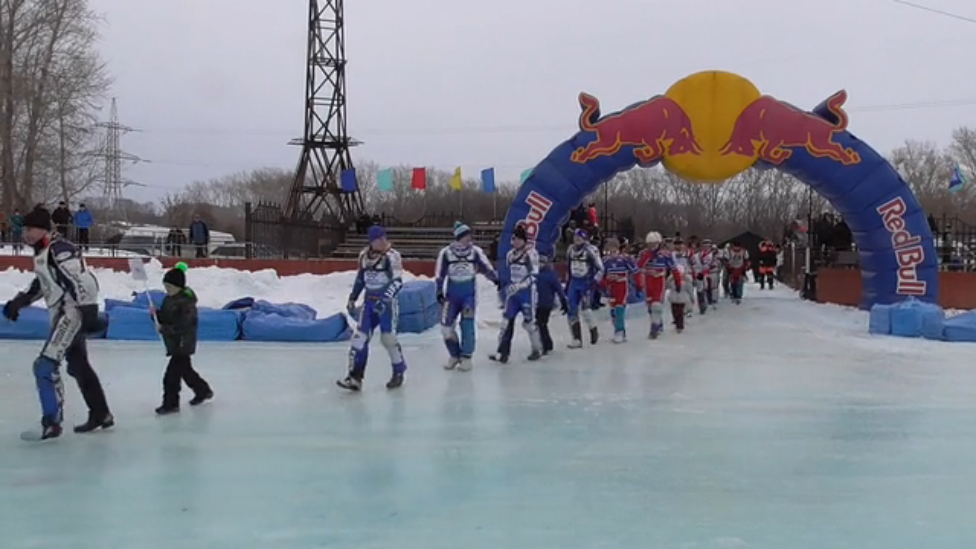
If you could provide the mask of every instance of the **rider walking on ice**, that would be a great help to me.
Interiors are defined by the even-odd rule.
[[[438,256],[435,270],[437,274],[436,283],[438,301],[442,308],[441,324],[442,332],[449,355],[445,369],[451,370],[457,367],[462,371],[469,371],[472,367],[471,360],[475,350],[476,337],[475,326],[475,313],[477,297],[476,274],[481,273],[500,288],[498,276],[487,257],[480,247],[473,244],[471,230],[467,225],[457,221],[454,230],[455,242],[441,250]],[[459,315],[461,317],[460,324],[461,333],[460,342],[455,327]]]
[[[87,267],[79,250],[71,243],[52,233],[50,212],[42,208],[36,208],[24,216],[24,240],[33,248],[35,278],[28,289],[19,293],[3,307],[3,315],[12,322],[18,319],[20,310],[41,298],[45,300],[52,322],[51,332],[33,366],[33,370],[42,410],[40,429],[22,432],[21,438],[30,441],[56,438],[62,434],[64,391],[59,371],[61,360],[67,360],[67,373],[75,379],[89,411],[87,422],[74,428],[75,433],[86,433],[101,428],[106,429],[114,426],[114,418],[110,412],[100,380],[89,362],[87,348],[87,334],[100,332],[106,327],[98,315],[98,284],[94,275]]]
[[[369,245],[360,253],[358,261],[359,267],[353,288],[348,300],[347,311],[358,322],[352,337],[347,377],[336,382],[338,386],[351,391],[361,391],[369,352],[369,342],[376,328],[380,328],[382,345],[387,349],[392,365],[392,375],[386,386],[388,390],[402,386],[407,367],[397,336],[396,328],[398,316],[398,294],[402,286],[402,262],[400,254],[392,248],[386,237],[385,230],[379,226],[372,226],[368,232]],[[359,296],[365,292],[364,301],[360,308],[355,307]]]

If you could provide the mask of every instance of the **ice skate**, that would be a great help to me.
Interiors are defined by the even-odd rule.
[[[391,390],[398,388],[402,386],[404,381],[404,373],[393,373],[390,379],[386,384],[386,388]]]
[[[471,357],[464,357],[459,360],[458,369],[460,371],[466,372],[471,371],[473,367],[473,363]]]
[[[650,331],[649,338],[653,340],[657,339],[663,331],[663,324],[659,323],[652,323]]]
[[[362,386],[362,380],[355,378],[350,375],[343,379],[336,382],[337,386],[348,390],[357,392],[361,390]]]
[[[20,438],[25,441],[34,442],[58,438],[63,432],[61,425],[42,419],[41,423],[38,427],[24,431],[20,434]]]
[[[204,393],[197,394],[188,402],[192,406],[198,406],[209,400],[213,399],[214,395],[213,390],[209,390]]]
[[[577,349],[582,348],[583,344],[581,340],[577,339],[572,340],[567,346],[570,349]]]
[[[597,327],[593,327],[591,328],[590,329],[590,337],[591,345],[596,345],[598,341],[599,337],[598,329]]]
[[[161,405],[155,409],[155,413],[160,416],[172,414],[180,412],[180,408],[177,404],[176,406],[170,405]]]
[[[613,336],[612,341],[613,343],[618,344],[622,343],[626,341],[626,337],[624,333],[625,332],[615,332]]]
[[[498,354],[489,355],[489,360],[503,364],[507,363],[509,359],[508,355]]]
[[[81,425],[75,426],[73,430],[76,433],[86,433],[94,431],[98,429],[107,429],[113,427],[115,423],[112,414],[106,414],[100,418],[95,417],[91,412],[87,422]]]
[[[541,352],[537,350],[533,349],[531,353],[527,358],[528,361],[535,361],[539,360],[542,356]]]
[[[444,370],[452,370],[459,366],[462,361],[461,357],[450,357],[444,365]]]

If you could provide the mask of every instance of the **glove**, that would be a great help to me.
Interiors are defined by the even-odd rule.
[[[442,291],[438,289],[436,297],[438,304],[443,305],[445,301],[445,297]]]
[[[349,315],[353,317],[358,316],[356,315],[357,309],[356,304],[356,300],[350,299],[347,303],[346,310]]]
[[[94,334],[102,332],[106,328],[106,324],[103,319],[99,318],[98,313],[98,306],[94,304],[88,305],[81,305],[76,308],[81,313],[82,331],[88,334]]]
[[[19,313],[21,309],[29,305],[29,301],[24,293],[18,293],[14,298],[10,300],[4,305],[3,314],[6,318],[12,322],[16,322],[19,317]]]
[[[496,288],[496,289],[500,291],[502,287],[502,283],[500,279],[496,279],[495,281],[494,279],[494,284]]]
[[[563,301],[560,308],[561,314],[566,315],[568,314],[568,303],[564,301]]]
[[[382,315],[385,312],[388,300],[379,300],[374,303],[372,310],[378,315]]]

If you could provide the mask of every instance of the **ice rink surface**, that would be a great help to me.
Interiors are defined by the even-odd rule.
[[[114,430],[38,444],[22,443],[17,435],[40,416],[30,371],[38,342],[4,342],[0,378],[0,546],[4,549],[389,548],[393,549],[806,548],[906,549],[976,547],[976,367],[974,346],[867,336],[866,313],[800,302],[790,291],[751,292],[745,301],[690,320],[687,332],[647,342],[644,318],[630,320],[630,343],[567,351],[564,318],[556,315],[557,355],[528,364],[524,332],[518,331],[515,361],[503,367],[482,358],[494,347],[495,330],[482,329],[476,370],[468,374],[441,370],[444,353],[437,330],[403,340],[410,368],[404,389],[390,394],[382,387],[390,373],[385,354],[375,341],[364,394],[343,394],[333,383],[345,373],[346,345],[203,344],[194,362],[216,391],[216,401],[173,417],[154,418],[164,363],[161,345],[94,341],[91,353],[119,422]],[[84,413],[75,385],[67,381],[69,423],[81,422]]]

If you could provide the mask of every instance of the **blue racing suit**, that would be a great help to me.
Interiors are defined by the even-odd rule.
[[[535,314],[538,299],[536,281],[539,274],[540,264],[538,252],[528,244],[520,249],[513,249],[508,252],[505,264],[508,270],[503,276],[505,282],[502,296],[503,318],[498,350],[502,356],[509,356],[514,332],[507,328],[521,312],[523,319],[523,326],[529,336],[533,351],[541,353],[542,349],[541,340],[535,320]]]
[[[374,331],[378,326],[381,333],[381,342],[388,352],[394,373],[403,374],[407,368],[397,336],[396,328],[398,317],[398,294],[402,286],[402,260],[400,254],[391,248],[381,252],[377,252],[367,248],[360,253],[358,261],[359,266],[355,282],[349,298],[349,312],[358,322],[352,337],[349,364],[349,375],[358,381],[363,379],[368,358],[369,343]],[[363,306],[357,310],[354,306],[360,294],[365,291]]]
[[[571,328],[579,323],[581,314],[588,328],[596,327],[591,308],[591,299],[604,275],[604,266],[598,249],[591,244],[585,243],[581,245],[572,244],[567,250],[568,264],[568,279],[566,291],[568,302],[568,320]]]
[[[474,355],[476,341],[475,326],[475,314],[477,298],[476,274],[481,273],[498,285],[498,276],[481,248],[475,245],[463,245],[456,242],[440,250],[436,265],[436,286],[439,299],[442,303],[441,327],[447,349],[452,358],[470,358]],[[460,315],[461,338],[459,342],[455,326]]]

